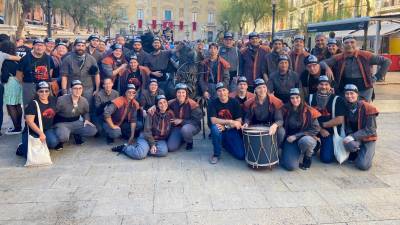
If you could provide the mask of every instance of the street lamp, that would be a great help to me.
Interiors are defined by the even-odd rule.
[[[273,39],[275,32],[275,22],[276,6],[276,0],[273,0],[271,1],[272,5],[272,33],[271,38]]]
[[[51,15],[51,0],[47,0],[47,23],[48,21],[47,26],[47,36],[50,37],[52,36],[51,27],[52,22]]]
[[[224,32],[227,32],[228,30],[228,21],[224,21],[223,23],[224,27]]]

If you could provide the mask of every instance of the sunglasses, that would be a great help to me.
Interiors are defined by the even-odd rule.
[[[38,93],[49,93],[49,90],[39,90]]]

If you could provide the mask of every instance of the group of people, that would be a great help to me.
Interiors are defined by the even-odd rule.
[[[113,44],[108,45],[95,33],[86,40],[78,38],[70,45],[62,41],[49,38],[32,40],[31,47],[26,44],[17,46],[2,35],[0,45],[1,84],[0,93],[14,126],[7,134],[22,133],[22,142],[17,149],[17,155],[26,156],[28,149],[28,135],[36,136],[51,149],[60,150],[72,135],[76,145],[83,144],[86,137],[102,138],[111,145],[117,137],[127,140],[126,144],[113,147],[111,151],[120,152],[133,159],[143,159],[149,156],[166,156],[169,152],[178,150],[184,143],[186,150],[193,150],[193,136],[201,131],[205,115],[203,108],[207,107],[207,123],[213,148],[210,163],[218,163],[223,148],[239,160],[244,160],[246,152],[241,130],[253,126],[269,126],[269,134],[276,136],[279,149],[280,164],[287,170],[310,168],[313,156],[319,152],[320,160],[325,163],[335,162],[333,134],[335,129],[345,128],[344,145],[356,167],[367,171],[371,166],[375,150],[377,109],[372,105],[374,81],[384,77],[391,63],[388,59],[359,49],[353,36],[344,36],[342,46],[338,47],[338,42],[318,33],[315,46],[309,53],[305,48],[305,39],[303,35],[294,36],[292,49],[288,51],[282,38],[275,36],[269,45],[262,44],[258,33],[251,32],[247,43],[235,42],[232,33],[226,32],[222,44],[210,43],[206,52],[203,41],[198,41],[193,48],[197,63],[196,83],[197,96],[193,97],[189,91],[193,88],[175,79],[173,70],[179,67],[179,51],[172,49],[165,50],[159,37],[153,37],[151,53],[144,51],[141,39],[137,37],[129,42],[133,46],[128,46],[124,36],[117,36]],[[26,124],[24,130],[20,123],[24,113]],[[378,65],[377,73],[373,74],[372,65]]]

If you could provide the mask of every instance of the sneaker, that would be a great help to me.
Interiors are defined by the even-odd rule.
[[[81,136],[79,135],[72,135],[74,136],[75,144],[78,145],[82,145],[84,142]]]
[[[22,143],[20,143],[17,148],[16,153],[16,155],[20,156],[24,156],[24,154],[22,152]]]
[[[301,169],[306,170],[310,168],[311,167],[312,159],[311,157],[305,156],[304,155],[303,163],[301,165]]]
[[[22,133],[22,129],[9,128],[6,132],[5,134],[8,135],[13,135]]]
[[[110,137],[107,136],[106,139],[107,144],[109,144],[114,143],[114,139]]]
[[[186,150],[191,151],[193,148],[193,143],[187,143],[186,148]]]
[[[114,152],[122,152],[123,150],[126,146],[126,144],[122,145],[120,145],[112,148],[110,149]]]
[[[212,155],[210,158],[210,163],[213,164],[217,164],[219,160],[220,159],[216,156]]]
[[[61,151],[63,148],[63,143],[60,142],[54,149],[56,151]]]

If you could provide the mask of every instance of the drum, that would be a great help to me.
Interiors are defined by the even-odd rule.
[[[245,159],[248,164],[254,168],[263,167],[268,167],[273,168],[271,167],[279,162],[278,153],[277,141],[276,134],[272,136],[269,133],[269,127],[259,126],[251,126],[243,129],[243,135],[245,150],[246,151],[245,155]]]

